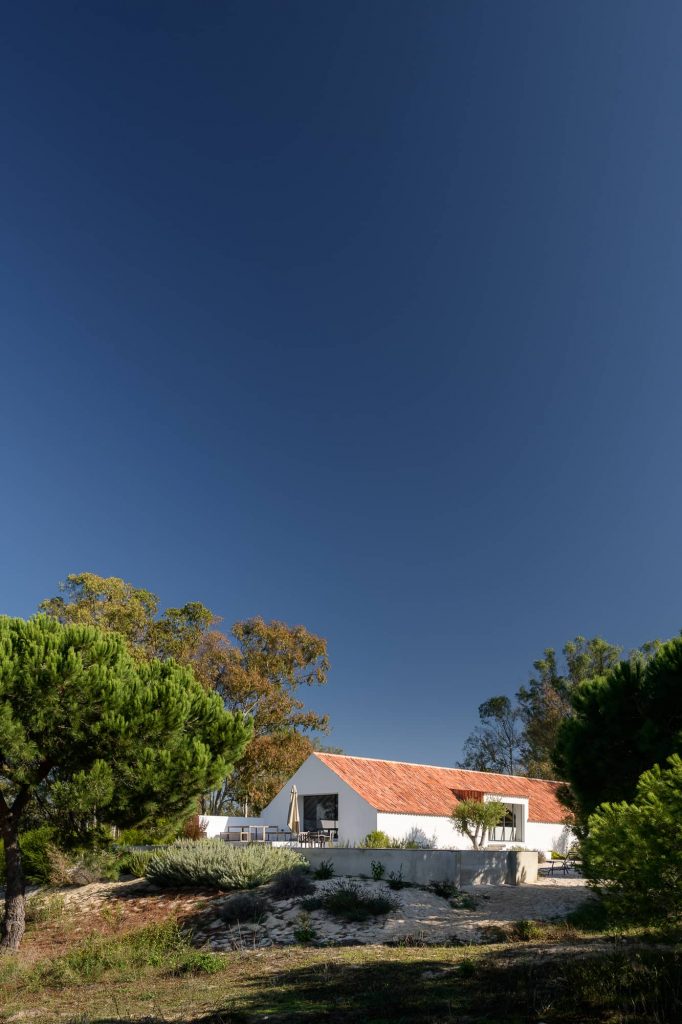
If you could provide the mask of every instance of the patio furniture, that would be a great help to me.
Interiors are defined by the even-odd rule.
[[[298,839],[300,846],[320,847],[324,847],[330,839],[325,832],[315,831],[309,831],[300,833],[299,832]]]
[[[266,826],[266,842],[290,842],[294,841],[294,836],[290,829],[277,826]]]
[[[220,833],[220,837],[223,841],[245,843],[250,841],[250,835],[247,826],[228,826],[227,830]]]

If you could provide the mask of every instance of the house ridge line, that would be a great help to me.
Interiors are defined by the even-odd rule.
[[[339,754],[322,751],[312,751],[313,755],[320,758],[340,758],[403,765],[411,767],[432,768],[439,770],[465,772],[480,775],[495,775],[511,779],[521,779],[526,781],[545,782],[560,785],[565,784],[563,780],[546,779],[530,776],[524,776],[499,772],[491,772],[480,770],[412,762],[408,762],[385,758],[374,758],[362,755]]]

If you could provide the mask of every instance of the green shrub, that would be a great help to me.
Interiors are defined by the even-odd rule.
[[[317,932],[311,920],[308,912],[302,911],[299,915],[295,926],[293,932],[294,937],[296,941],[302,944],[307,944],[314,941],[317,937]]]
[[[512,938],[516,938],[522,941],[531,941],[539,939],[542,935],[542,928],[536,921],[524,919],[514,922],[512,929]]]
[[[90,850],[66,852],[53,844],[48,850],[50,869],[50,883],[54,885],[73,885],[80,886],[101,881],[113,881],[118,879],[120,871],[120,855],[108,850]]]
[[[264,897],[252,892],[238,892],[222,905],[219,912],[222,920],[229,926],[242,922],[262,922],[269,912],[269,903]]]
[[[447,900],[451,900],[462,895],[461,890],[453,882],[442,880],[434,880],[429,883],[429,889],[437,896]]]
[[[218,955],[193,949],[175,921],[151,925],[121,937],[109,938],[94,936],[85,940],[66,954],[48,963],[42,963],[36,966],[36,980],[54,987],[95,982],[110,971],[115,972],[117,981],[138,979],[141,968],[164,968],[169,975],[200,973],[211,973],[222,968],[224,960]]]
[[[333,862],[329,860],[322,860],[313,873],[315,878],[319,880],[327,880],[335,876],[335,870]]]
[[[395,890],[400,890],[410,885],[403,879],[402,868],[402,864],[397,873],[393,871],[388,875],[387,883],[390,889]]]
[[[588,836],[583,845],[583,872],[593,886],[603,897],[610,915],[616,920],[637,921],[679,922],[682,918],[682,846],[680,842],[680,822],[682,818],[682,758],[676,754],[668,759],[666,769],[657,765],[642,775],[637,785],[634,801],[601,805],[588,821]]]
[[[398,900],[388,894],[376,894],[366,889],[356,882],[343,880],[334,884],[316,896],[304,900],[302,906],[307,910],[322,909],[333,916],[348,921],[363,921],[373,917],[387,914],[399,908],[400,904]]]
[[[168,977],[180,977],[188,975],[213,974],[220,972],[225,967],[221,957],[207,950],[187,949],[174,965],[165,972]]]
[[[360,848],[375,849],[386,849],[391,847],[391,841],[388,835],[384,832],[380,830],[376,830],[367,834],[364,840],[359,844]]]
[[[122,853],[119,862],[119,868],[120,874],[129,874],[136,878],[140,878],[145,876],[148,865],[155,851],[147,850],[131,850]]]
[[[371,865],[371,872],[373,880],[380,881],[384,877],[385,873],[385,867],[383,863],[379,861],[372,860]]]
[[[20,835],[19,842],[26,881],[32,884],[41,885],[50,884],[51,878],[50,851],[54,843],[53,831],[48,825],[35,829],[26,831]],[[5,874],[4,844],[0,838],[0,884],[4,884]]]
[[[272,880],[270,887],[270,894],[273,899],[278,900],[290,899],[308,895],[314,892],[315,887],[306,869],[299,866],[281,872]]]
[[[305,864],[303,857],[293,849],[272,847],[258,844],[235,848],[219,840],[206,840],[201,842],[187,841],[181,842],[155,852],[148,863],[145,874],[149,880],[163,887],[182,888],[210,888],[223,890],[248,889],[265,883],[284,870]]]
[[[27,925],[36,925],[54,922],[62,919],[66,911],[64,897],[59,894],[47,894],[40,892],[31,895],[26,899],[25,916]]]

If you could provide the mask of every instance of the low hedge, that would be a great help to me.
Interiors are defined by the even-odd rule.
[[[146,867],[145,877],[159,886],[177,888],[211,888],[223,890],[240,890],[253,888],[267,882],[281,872],[305,864],[304,858],[294,850],[253,844],[245,847],[232,847],[220,840],[182,841],[153,854]]]

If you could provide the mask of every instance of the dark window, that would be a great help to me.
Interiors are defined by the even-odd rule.
[[[303,796],[303,831],[316,831],[326,827],[335,827],[322,822],[338,822],[338,794],[310,796]]]
[[[505,807],[505,813],[497,827],[489,830],[489,840],[495,842],[509,842],[518,841],[521,839],[519,826],[521,818],[520,813],[517,818],[517,810],[521,812],[521,807],[516,805],[508,804]]]

